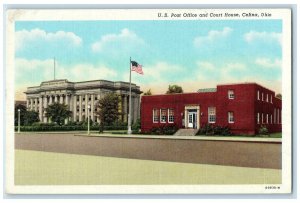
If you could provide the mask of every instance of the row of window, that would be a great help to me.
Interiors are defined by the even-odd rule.
[[[153,109],[153,123],[158,123],[160,120],[160,123],[166,123],[167,119],[168,121],[168,123],[174,123],[174,109],[169,109],[163,108],[165,109]]]
[[[208,123],[215,123],[216,121],[216,107],[208,107]],[[228,114],[228,123],[234,123],[234,113],[231,111],[229,111]]]
[[[274,109],[274,113],[272,114],[257,113],[257,124],[260,124],[261,121],[261,124],[270,124],[268,123],[272,124],[274,123],[275,124],[280,124],[281,122],[280,118],[281,112],[281,110],[279,109]]]
[[[170,108],[169,109],[163,108],[165,109],[153,109],[153,123],[158,123],[158,122],[162,123],[166,123],[168,120],[168,123],[174,123],[175,118],[174,113],[174,109]],[[208,107],[208,123],[215,123],[216,121],[216,107]],[[234,114],[231,110],[229,113],[228,111],[228,123],[234,123]]]
[[[269,94],[266,94],[266,97],[264,97],[264,93],[262,92],[260,93],[259,89],[257,92],[257,100],[261,100],[260,99],[263,101],[266,100],[264,101],[269,102]],[[272,101],[273,96],[272,98],[272,95],[270,95],[270,103],[274,103]]]

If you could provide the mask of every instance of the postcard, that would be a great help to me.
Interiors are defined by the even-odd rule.
[[[291,79],[291,10],[286,8],[276,9],[211,9],[6,9],[5,51],[6,93],[6,133],[5,137],[6,155],[6,192],[10,194],[284,194],[291,193],[292,183]]]

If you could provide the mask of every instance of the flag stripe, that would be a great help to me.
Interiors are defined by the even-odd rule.
[[[143,75],[142,65],[141,65],[134,61],[132,61],[131,64],[131,71],[134,71],[138,73]]]

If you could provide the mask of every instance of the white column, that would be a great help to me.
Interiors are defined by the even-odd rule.
[[[92,93],[91,98],[91,105],[90,103],[91,109],[91,115],[90,113],[91,116],[91,120],[92,118],[93,122],[95,122],[94,117],[94,96]]]
[[[70,99],[69,102],[69,110],[72,111],[73,107],[73,95],[72,94],[68,95],[70,96],[69,99]]]
[[[44,112],[48,105],[47,104],[47,96],[44,96],[44,101],[43,102],[44,108],[43,115],[44,113]],[[45,115],[44,119],[44,123],[47,123],[47,118]]]
[[[63,95],[60,95],[59,103],[62,104],[63,104]]]
[[[73,95],[73,121],[76,122],[77,108],[77,96],[75,95]]]
[[[128,106],[128,102],[127,95],[124,95],[124,113],[125,117],[124,118],[124,122],[127,122],[128,120],[128,110],[127,112]]]
[[[43,122],[43,107],[42,109],[43,105],[43,99],[40,95],[39,100],[39,116],[40,122]]]
[[[69,96],[67,93],[65,96],[65,105],[67,105],[67,109],[71,108],[70,107],[69,102]],[[69,121],[69,117],[65,119],[65,123],[66,125]]]
[[[55,103],[57,103],[58,99],[58,95],[55,95],[54,100]]]
[[[82,95],[79,95],[79,121],[82,121]]]
[[[88,105],[88,100],[89,102],[88,97],[89,95],[87,93],[85,96],[85,109],[87,109]],[[86,113],[86,115],[87,115],[87,114]]]
[[[140,104],[140,95],[138,95],[138,118],[140,118],[140,111],[141,113]]]
[[[53,101],[51,100],[53,99],[51,94],[49,100],[49,105],[51,105]]]
[[[33,99],[31,97],[30,102],[30,109],[32,112],[33,108]]]
[[[85,119],[87,119],[88,113],[87,114],[88,110],[88,94],[86,94],[85,97]]]
[[[69,95],[67,93],[65,96],[65,103],[68,107],[69,109]]]
[[[38,107],[37,109],[38,105],[38,100],[39,99],[35,98],[35,109],[36,113],[37,111]]]
[[[184,124],[185,122],[185,128],[188,128],[188,111],[186,108],[185,111],[184,120],[185,118],[184,122],[185,120]]]
[[[26,99],[26,109],[29,109],[29,99]]]

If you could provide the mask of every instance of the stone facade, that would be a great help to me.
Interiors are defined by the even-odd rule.
[[[46,114],[45,110],[51,103],[57,102],[66,104],[72,113],[71,121],[84,121],[87,116],[88,106],[90,106],[90,117],[92,121],[100,122],[96,115],[96,103],[107,93],[114,92],[120,96],[120,101],[119,109],[122,114],[120,118],[123,122],[127,122],[129,110],[129,82],[115,82],[104,80],[98,80],[78,82],[70,82],[64,78],[60,80],[43,81],[40,86],[28,87],[26,93],[26,106],[28,110],[33,110],[39,113],[40,122],[41,121],[45,123],[50,121],[45,115]],[[140,87],[134,84],[131,84],[132,94],[132,119],[134,123],[140,116],[140,93],[141,95]]]

